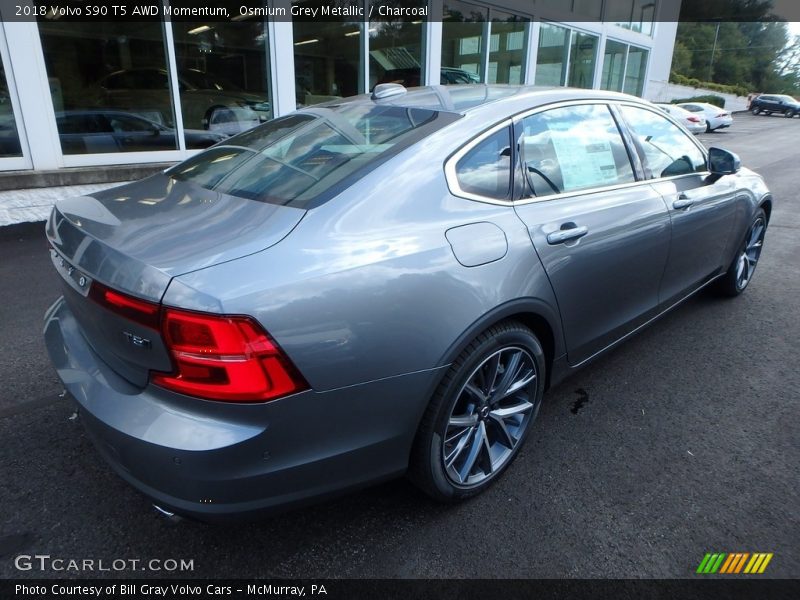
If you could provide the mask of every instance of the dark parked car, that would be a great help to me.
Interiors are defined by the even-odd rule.
[[[770,115],[773,113],[777,113],[789,118],[800,115],[800,102],[788,95],[782,95],[764,94],[757,97],[751,101],[750,108],[753,115],[763,114]]]
[[[388,83],[365,95],[295,112],[228,140],[144,181],[57,203],[45,228],[64,294],[46,313],[45,338],[50,357],[97,448],[118,473],[164,510],[214,521],[294,505],[406,473],[431,496],[448,502],[472,496],[496,481],[531,434],[545,390],[708,285],[735,297],[749,286],[761,252],[773,201],[763,180],[725,149],[706,149],[668,115],[636,97],[605,91],[472,85],[410,89]]]
[[[134,114],[121,111],[90,110],[60,112],[55,115],[62,149],[65,154],[74,154],[160,150],[177,149],[176,130],[154,122]],[[228,136],[210,131],[196,130],[184,130],[187,149],[204,149],[227,138]]]

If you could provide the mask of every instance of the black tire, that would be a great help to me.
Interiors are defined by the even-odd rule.
[[[714,131],[713,130],[710,125],[710,122],[707,121],[706,128],[706,133],[710,133]]]
[[[519,322],[507,321],[492,327],[474,339],[453,363],[439,385],[422,419],[413,444],[408,475],[415,484],[434,499],[445,502],[456,502],[478,494],[494,483],[516,457],[529,433],[542,401],[545,377],[545,359],[542,347],[535,335]],[[482,394],[488,389],[499,390],[504,384],[521,383],[516,392],[494,403],[492,391],[482,404],[472,390],[479,388]],[[498,426],[498,414],[509,402],[514,408],[530,403],[530,407],[501,418],[503,422]],[[452,419],[468,419],[475,418],[475,425],[453,425]],[[467,481],[455,481],[458,468],[465,470]],[[444,464],[449,441],[451,462],[449,467]],[[492,377],[492,381],[485,387],[475,382]],[[495,356],[499,365],[490,376]],[[515,372],[519,367],[520,379],[514,383]],[[455,463],[467,452],[460,467]],[[495,456],[502,457],[502,461],[495,465]],[[465,403],[470,399],[475,399],[474,406]],[[513,359],[519,353],[519,362],[513,364]],[[509,357],[504,368],[502,362],[504,356]],[[469,463],[474,447],[476,457]],[[525,383],[531,372],[534,379]],[[471,477],[473,469],[480,472]],[[501,378],[507,373],[508,379]]]
[[[715,283],[714,290],[719,294],[726,297],[735,297],[743,293],[752,279],[760,257],[767,225],[766,212],[760,208],[755,214],[752,221],[739,246],[731,264],[725,274]],[[758,237],[757,251],[752,249],[748,251],[748,247],[752,245],[754,234]],[[742,262],[748,260],[747,256],[754,257],[754,261],[750,262],[750,268]],[[742,278],[743,273],[740,269],[747,268],[746,278]],[[762,227],[759,234],[758,227]]]
[[[761,109],[757,107],[753,107],[751,111],[753,115],[759,115],[761,111]]]
[[[784,116],[788,118],[792,118],[795,116],[795,112],[793,110],[789,109],[784,112]]]

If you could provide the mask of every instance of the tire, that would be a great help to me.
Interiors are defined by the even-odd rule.
[[[714,131],[713,130],[711,127],[710,122],[707,122],[706,125],[706,133],[710,133]]]
[[[761,109],[757,107],[753,107],[755,108],[752,108],[751,113],[755,116],[759,115],[761,111]]]
[[[792,118],[795,116],[795,112],[792,110],[787,110],[784,112],[784,116],[788,118]]]
[[[715,290],[720,294],[727,297],[735,297],[743,293],[752,279],[762,250],[767,224],[766,215],[764,209],[758,209],[741,243],[731,264],[726,272],[716,283]]]
[[[415,484],[434,499],[445,502],[456,502],[478,494],[491,486],[513,461],[525,441],[541,405],[545,378],[545,359],[541,344],[531,331],[518,322],[508,321],[494,326],[474,339],[453,363],[435,392],[422,419],[413,444],[408,475]],[[502,395],[504,388],[518,388],[513,393]]]

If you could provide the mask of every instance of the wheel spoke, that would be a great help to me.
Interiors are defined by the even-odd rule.
[[[534,405],[525,400],[517,404],[509,407],[496,408],[490,412],[490,416],[502,419],[513,415],[522,414],[530,410]]]
[[[499,370],[500,360],[500,353],[497,353],[491,357],[486,367],[489,372],[484,374],[484,391],[486,396],[490,396],[495,385],[495,384]]]
[[[504,419],[496,415],[490,413],[490,418],[495,428],[499,433],[499,437],[498,441],[509,449],[513,449],[516,444],[516,439],[511,435],[506,426]]]
[[[448,423],[449,427],[471,427],[477,424],[478,420],[478,415],[476,414],[469,415],[451,416]]]
[[[453,449],[450,454],[445,456],[445,464],[447,468],[450,468],[456,460],[463,452],[475,432],[475,428],[469,428],[465,433]]]
[[[495,401],[506,396],[509,388],[512,384],[518,373],[522,357],[522,353],[519,351],[515,351],[512,355],[505,367],[505,370],[501,379],[496,389],[490,392],[490,396],[494,402]]]
[[[488,433],[484,422],[482,422],[480,427],[481,431],[482,445],[482,449],[485,456],[485,461],[486,467],[484,470],[485,475],[490,475],[494,471],[494,467],[491,450],[491,444],[488,437]]]
[[[479,403],[483,403],[486,400],[487,396],[483,391],[472,382],[471,381],[466,384],[464,390],[472,394],[477,399]]]
[[[474,466],[480,452],[484,444],[485,427],[482,422],[474,431],[476,432],[472,436],[472,441],[468,455],[458,472],[459,477],[462,482],[466,482]]]

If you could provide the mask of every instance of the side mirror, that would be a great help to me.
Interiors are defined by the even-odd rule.
[[[733,174],[737,173],[741,167],[741,162],[738,156],[734,153],[720,148],[713,147],[709,149],[708,158],[708,168],[711,173],[718,176]]]

